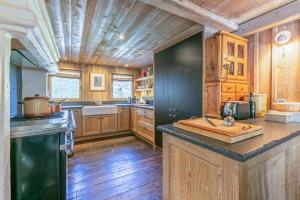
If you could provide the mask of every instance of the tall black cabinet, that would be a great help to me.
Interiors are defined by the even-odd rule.
[[[202,116],[202,53],[203,49],[202,40],[202,32],[199,33],[164,50],[154,55],[155,70],[155,126],[172,123],[177,120],[189,118],[193,116]],[[162,147],[162,133],[156,130],[155,137],[156,145]]]

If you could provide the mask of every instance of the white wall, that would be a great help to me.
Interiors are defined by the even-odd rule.
[[[35,96],[33,95],[38,94],[41,96],[47,96],[47,92],[48,88],[47,83],[47,72],[43,71],[33,70],[27,69],[23,69],[22,72],[22,99],[24,99],[24,97]]]

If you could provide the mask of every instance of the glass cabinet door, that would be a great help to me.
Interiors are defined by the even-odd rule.
[[[227,79],[246,80],[247,78],[247,43],[238,39],[223,35],[223,62],[222,77]]]

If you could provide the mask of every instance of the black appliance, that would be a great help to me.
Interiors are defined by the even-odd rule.
[[[222,116],[225,117],[229,116],[231,115],[234,119],[239,120],[248,119],[249,117],[250,111],[250,107],[248,102],[244,101],[229,101],[225,103],[223,107],[223,111]]]
[[[202,31],[166,49],[159,52],[154,55],[155,73],[155,85],[154,83],[155,91],[154,103],[155,111],[155,128],[159,125],[168,124],[181,119],[186,119],[195,116],[202,116],[202,61],[203,45],[202,47],[203,38]],[[155,136],[155,144],[162,147],[162,133],[156,129]]]
[[[68,158],[66,157],[73,155],[73,130],[74,126],[72,113],[68,111],[67,124],[67,132],[52,132],[41,134],[33,134],[26,136],[11,138],[11,196],[12,200],[21,200],[26,199],[35,200],[46,199],[65,200],[67,196],[66,192],[67,188],[67,164]],[[42,120],[46,118],[38,119],[27,119],[21,116],[12,118],[11,121],[21,121],[25,123],[30,120]],[[63,112],[49,116],[50,119],[62,118],[64,114]]]

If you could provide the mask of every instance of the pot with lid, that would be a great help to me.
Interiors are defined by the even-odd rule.
[[[42,117],[46,117],[50,115],[51,114],[51,110],[49,106],[50,98],[37,95],[33,96],[35,97],[25,97],[23,102],[24,106],[24,116],[30,118]]]

